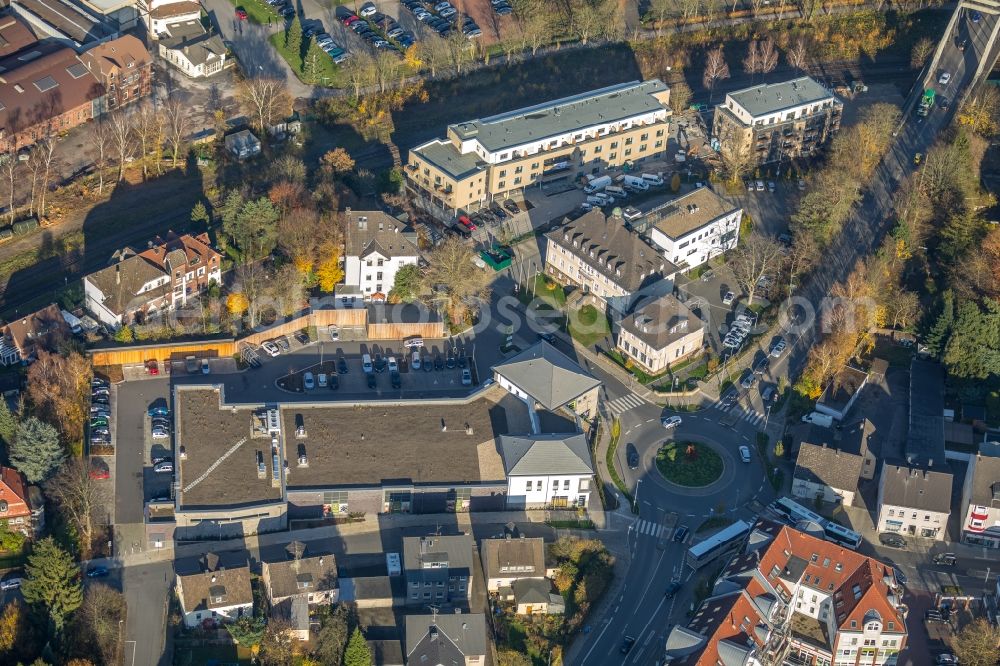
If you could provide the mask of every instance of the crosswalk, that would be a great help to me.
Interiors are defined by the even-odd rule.
[[[720,411],[737,415],[739,419],[745,420],[752,426],[757,426],[762,424],[766,418],[765,415],[753,409],[749,409],[737,404],[724,405],[720,398],[711,406]]]
[[[635,525],[636,532],[641,535],[648,536],[655,538],[659,538],[665,535],[670,529],[661,524],[646,520],[639,520]]]
[[[645,400],[633,393],[630,393],[626,395],[615,399],[608,403],[608,407],[615,418],[625,412],[645,404]]]

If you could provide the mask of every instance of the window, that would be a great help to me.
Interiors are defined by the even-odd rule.
[[[502,178],[506,176],[506,170],[500,170],[499,174],[499,178],[500,176]]]
[[[533,488],[533,481],[529,479],[526,483],[526,491],[531,492]]]
[[[500,181],[498,184],[498,188],[502,190],[506,187],[505,181]]]
[[[617,141],[610,143],[610,148],[613,149],[617,149],[618,147],[618,143]]]
[[[515,174],[519,174],[523,173],[523,166],[519,166],[515,168]]]

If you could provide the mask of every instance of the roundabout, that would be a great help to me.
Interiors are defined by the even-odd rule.
[[[655,461],[657,468],[664,479],[673,484],[690,488],[701,488],[709,486],[721,477],[724,469],[722,457],[708,445],[692,441],[668,441],[663,444],[656,453]]]

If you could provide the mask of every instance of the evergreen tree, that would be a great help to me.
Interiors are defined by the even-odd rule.
[[[930,331],[928,333],[924,341],[932,355],[939,358],[942,354],[949,338],[954,322],[954,294],[950,289],[944,292],[942,299],[942,310]]]
[[[948,368],[949,373],[957,377],[972,379],[985,379],[994,374],[1000,374],[1000,303],[987,298],[982,309],[975,301],[964,301],[959,304],[954,327],[945,347],[942,359]]]
[[[210,220],[205,204],[201,201],[198,201],[192,209],[190,218],[192,222],[202,222],[207,224]]]
[[[303,73],[306,81],[315,84],[320,83],[320,74],[323,62],[327,55],[318,44],[316,41],[311,39],[303,61]]]
[[[285,33],[285,44],[289,51],[301,57],[303,44],[302,39],[303,39],[301,22],[299,16],[296,14]]]
[[[8,451],[12,465],[24,474],[30,483],[36,483],[46,479],[62,464],[65,453],[59,441],[58,431],[52,426],[34,417],[30,417],[18,425],[13,444]]]
[[[359,628],[355,628],[354,632],[351,636],[344,654],[344,666],[371,666],[373,662],[370,649],[364,637]]]
[[[25,577],[21,589],[24,598],[27,603],[39,606],[47,613],[57,631],[61,631],[69,615],[79,608],[83,600],[83,589],[80,577],[80,570],[69,553],[64,550],[50,537],[46,537],[36,544],[25,568]]]
[[[0,440],[9,447],[12,445],[18,425],[17,419],[9,407],[6,399],[0,397]]]

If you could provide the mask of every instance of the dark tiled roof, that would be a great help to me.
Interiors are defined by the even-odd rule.
[[[944,370],[938,363],[914,358],[910,367],[910,414],[908,435],[905,447],[905,457],[910,465],[945,465],[944,432]]]
[[[403,537],[403,568],[407,583],[426,581],[447,583],[449,576],[465,576],[470,582],[473,576],[473,558],[475,545],[471,536],[464,534],[446,536],[434,535],[419,537]]]
[[[821,483],[832,488],[855,491],[863,467],[864,459],[868,451],[868,442],[874,431],[874,425],[865,418],[837,429],[812,426],[800,445],[794,473],[795,478],[817,483]]]
[[[185,57],[195,65],[201,65],[213,59],[221,58],[226,52],[225,44],[220,36],[206,31],[200,21],[190,20],[185,22],[174,23],[167,26],[169,36],[160,39],[160,43],[167,49],[183,51]]]
[[[500,437],[500,446],[506,472],[509,476],[582,475],[594,474],[585,434],[571,434],[569,435],[526,435],[522,436],[506,435]]]
[[[196,571],[178,572],[181,585],[181,600],[185,611],[189,612],[252,603],[253,599],[250,582],[251,578],[250,570],[245,562],[235,566],[228,566],[233,562],[225,563],[223,559],[210,552],[201,561]]]
[[[580,259],[589,266],[629,293],[634,293],[646,284],[675,274],[679,269],[665,258],[653,247],[627,228],[622,220],[612,217],[606,218],[600,210],[595,208],[578,218],[546,234],[548,241],[562,247]]]
[[[512,578],[520,576],[531,577],[541,577],[545,575],[545,549],[544,540],[540,537],[534,538],[484,539],[481,545],[483,566],[486,578]]]
[[[977,505],[991,507],[1000,507],[1000,442],[987,442],[980,445],[974,468],[970,499],[971,502]]]
[[[5,331],[23,358],[32,352],[35,344],[40,340],[50,340],[54,342],[69,335],[69,329],[58,305],[50,304],[49,306],[29,315],[13,320],[4,327]]]
[[[332,590],[337,588],[337,571],[335,557],[331,554],[307,556],[297,560],[291,559],[274,562],[264,562],[261,567],[269,580],[269,595],[273,600],[291,596]]]
[[[882,504],[943,513],[950,513],[953,477],[950,471],[939,471],[926,468],[909,467],[904,464],[895,464],[885,463],[882,470]]]
[[[485,618],[484,614],[439,614],[435,615],[407,615],[405,623],[405,636],[407,663],[412,664],[444,665],[464,664],[466,656],[485,655],[487,650]]]
[[[684,304],[671,294],[658,297],[651,297],[638,302],[632,312],[621,322],[621,326],[654,349],[661,349],[703,327],[701,320]]]
[[[834,376],[831,382],[824,391],[819,402],[835,410],[842,410],[850,400],[861,388],[867,379],[867,373],[863,371],[846,365]]]
[[[512,358],[494,366],[493,370],[509,380],[548,410],[555,410],[600,385],[602,383],[574,361],[545,341],[541,341]]]
[[[84,52],[80,57],[91,70],[98,73],[110,73],[114,68],[127,73],[134,72],[151,64],[151,57],[142,42],[137,38],[131,35],[125,35],[107,42],[103,42]]]
[[[167,276],[162,269],[141,256],[133,256],[88,275],[86,279],[97,287],[105,297],[102,305],[119,316],[133,309],[138,309],[143,304],[159,298],[170,292],[171,287],[169,282],[140,294],[139,290],[147,283]]]
[[[374,252],[388,258],[403,256],[414,257],[419,255],[415,233],[402,222],[380,211],[346,211],[346,226],[345,255],[364,257]]]

